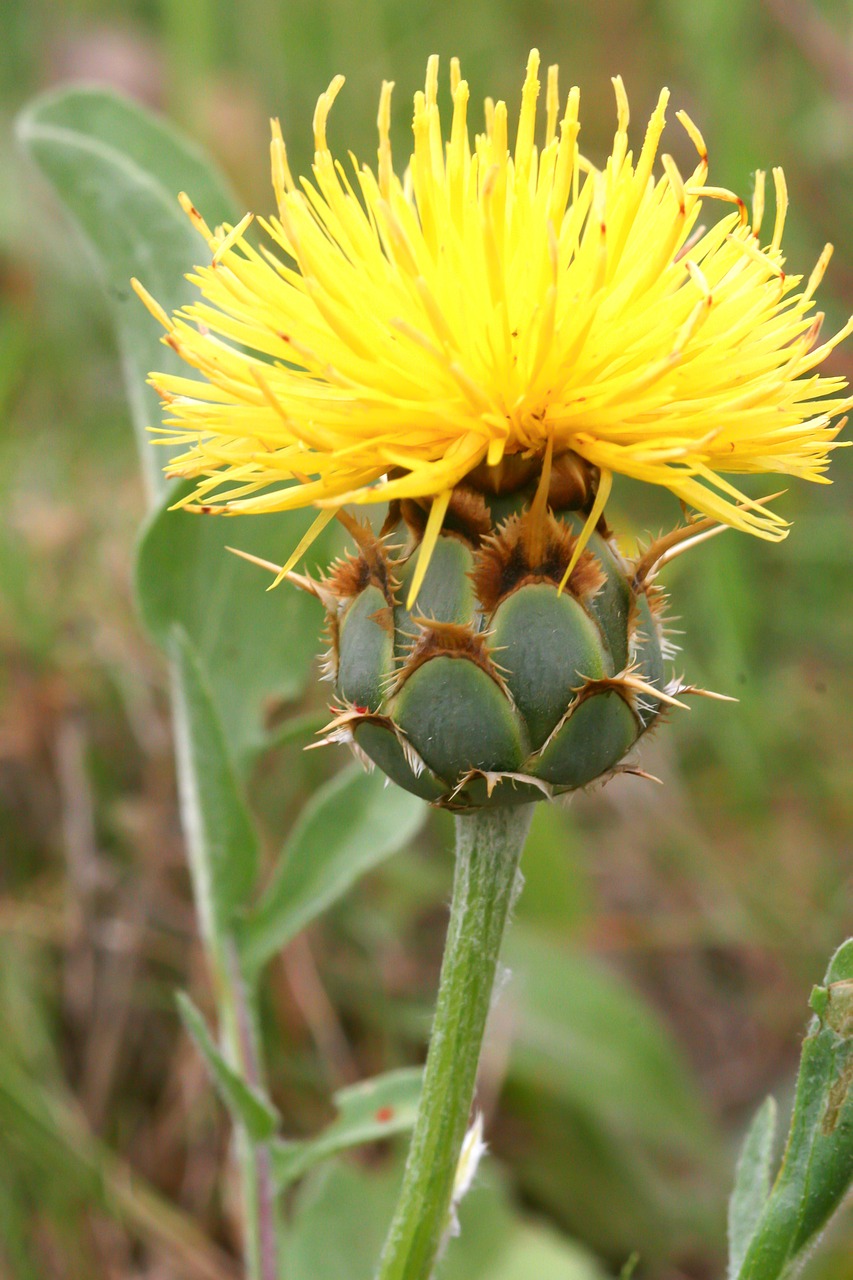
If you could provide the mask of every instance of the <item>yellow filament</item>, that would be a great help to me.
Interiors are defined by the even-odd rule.
[[[452,490],[448,490],[434,497],[418,553],[418,560],[407,599],[407,609],[412,610],[422,585],[440,533],[442,525],[452,494]]]
[[[822,483],[850,398],[843,378],[819,368],[851,329],[850,323],[819,345],[814,297],[831,257],[828,246],[805,281],[787,270],[782,245],[788,198],[782,170],[774,169],[775,217],[770,243],[761,240],[767,181],[757,173],[751,211],[737,194],[709,183],[706,139],[684,111],[676,115],[699,155],[693,172],[684,174],[661,148],[670,93],[662,90],[636,157],[629,147],[630,110],[623,82],[615,76],[616,128],[610,157],[599,166],[579,152],[580,94],[572,87],[561,110],[557,67],[549,67],[541,102],[539,53],[528,57],[518,113],[510,123],[506,103],[485,99],[485,132],[475,136],[469,126],[469,88],[457,59],[450,60],[451,119],[444,133],[439,110],[439,61],[430,57],[424,88],[415,95],[409,163],[395,165],[391,140],[392,81],[382,84],[377,117],[376,165],[342,164],[329,150],[327,120],[344,79],[336,76],[316,105],[312,175],[295,183],[278,121],[271,123],[270,157],[277,216],[258,219],[261,247],[248,241],[249,213],[232,228],[211,229],[184,193],[179,201],[201,237],[198,267],[189,278],[197,296],[170,317],[137,280],[133,286],[188,370],[151,375],[168,415],[157,437],[171,447],[170,474],[196,478],[186,506],[256,513],[314,505],[322,512],[294,555],[298,556],[341,504],[411,498],[432,503],[420,565],[424,573],[452,490],[476,464],[496,465],[506,456],[574,450],[601,473],[594,518],[598,520],[615,472],[664,487],[708,517],[764,538],[784,537],[786,524],[759,503],[750,505],[724,474],[787,474]]]
[[[280,583],[293,568],[302,555],[306,552],[320,534],[335,516],[337,512],[333,509],[321,511],[285,562],[277,576],[267,590],[272,590]]]
[[[559,592],[563,591],[592,535],[603,512],[612,487],[612,472],[602,469],[600,473],[599,485],[595,500],[585,523],[577,540],[568,566],[559,585]]]

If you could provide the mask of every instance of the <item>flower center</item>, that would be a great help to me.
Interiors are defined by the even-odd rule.
[[[555,511],[588,510],[598,489],[599,469],[586,461],[571,449],[553,455],[547,498],[548,505]],[[465,476],[461,484],[487,496],[505,496],[536,488],[542,469],[542,457],[508,453],[496,466],[481,463]]]

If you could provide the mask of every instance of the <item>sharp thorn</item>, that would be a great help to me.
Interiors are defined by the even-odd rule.
[[[733,696],[720,693],[715,691],[707,690],[695,686],[679,685],[672,691],[680,696],[699,696],[718,701],[732,703],[738,703],[739,699]]]
[[[617,772],[634,776],[650,781],[659,785],[663,785],[663,781],[659,778],[639,768],[631,766],[622,766]]]
[[[653,573],[687,550],[733,526],[716,521],[709,517],[682,526],[655,540],[638,561],[635,567],[633,582],[636,589]],[[787,490],[781,490],[757,501],[749,500],[737,504],[738,510],[749,510],[757,506],[766,504],[784,495]]]
[[[256,556],[241,549],[230,546],[226,546],[226,550],[250,563],[254,564],[271,572],[276,575],[281,573],[282,566]]]

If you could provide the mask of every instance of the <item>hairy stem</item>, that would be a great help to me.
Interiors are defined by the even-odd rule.
[[[238,1149],[243,1183],[244,1219],[246,1233],[245,1250],[250,1266],[248,1274],[261,1280],[278,1280],[278,1257],[276,1199],[269,1146],[264,1143],[255,1143],[242,1127],[238,1135]],[[229,939],[228,956],[236,1024],[234,1030],[235,1044],[244,1078],[249,1085],[262,1087],[264,1083],[260,1055],[255,1006],[241,970],[236,945]]]
[[[377,1280],[429,1280],[451,1221],[454,1182],[473,1101],[477,1071],[501,943],[512,899],[519,859],[532,815],[532,805],[481,811],[456,818],[456,866],[450,918],[420,1105],[399,1199],[379,1265]]]

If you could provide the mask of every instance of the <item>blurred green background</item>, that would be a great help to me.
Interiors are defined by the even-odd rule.
[[[594,161],[605,157],[615,123],[610,75],[624,75],[637,138],[664,82],[705,132],[713,182],[750,194],[755,167],[784,166],[792,202],[787,243],[790,270],[808,272],[827,238],[838,245],[819,303],[837,325],[853,301],[851,162],[853,158],[853,21],[847,4],[798,0],[601,0],[596,6],[540,0],[452,3],[226,0],[3,0],[0,19],[0,849],[0,1277],[232,1277],[236,1222],[227,1180],[227,1127],[173,1010],[176,985],[206,1000],[175,806],[164,662],[142,636],[131,593],[132,550],[144,503],[113,338],[99,286],[79,239],[13,147],[12,118],[37,91],[76,79],[108,83],[167,115],[213,153],[248,209],[269,210],[268,116],[280,115],[295,171],[309,164],[314,100],[339,70],[348,80],[329,127],[333,147],[373,159],[379,81],[395,79],[395,146],[404,154],[408,106],[430,52],[460,55],[475,103],[488,93],[516,102],[530,45],[582,90],[582,145]],[[724,1203],[741,1128],[769,1089],[788,1105],[810,986],[851,926],[853,477],[841,453],[831,489],[794,484],[780,509],[795,522],[788,542],[775,548],[729,532],[666,571],[685,648],[678,665],[697,683],[740,697],[737,707],[699,701],[644,746],[641,762],[664,786],[629,777],[537,816],[509,956],[519,994],[500,1004],[485,1063],[483,1092],[494,1153],[514,1204],[592,1247],[615,1273],[635,1246],[646,1278],[706,1280],[721,1273]],[[449,822],[435,815],[415,848],[375,872],[281,958],[266,991],[265,1025],[276,1096],[294,1133],[312,1131],[327,1115],[331,1088],[422,1054],[441,950],[450,877]],[[307,735],[262,756],[251,775],[251,795],[273,849],[313,787],[343,763],[332,753],[302,753]],[[617,523],[628,543],[678,515],[670,498],[625,487],[617,492]],[[809,1280],[850,1280],[853,1218],[848,1211],[808,1267]],[[388,1154],[374,1150],[356,1167],[381,1181]],[[833,370],[853,376],[850,346],[833,357]],[[321,690],[292,711],[321,712]]]

